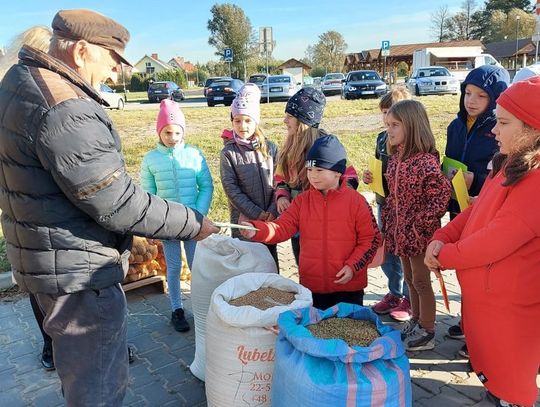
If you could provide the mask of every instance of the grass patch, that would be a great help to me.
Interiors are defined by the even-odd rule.
[[[367,166],[369,157],[373,155],[376,136],[383,128],[378,107],[378,98],[354,101],[332,100],[328,101],[321,127],[338,136],[347,150],[349,159],[360,175]],[[209,216],[212,220],[228,221],[228,210],[227,201],[219,177],[219,155],[223,145],[220,135],[224,128],[231,128],[229,107],[201,107],[185,109],[187,142],[200,148],[206,157],[214,182],[214,194]],[[122,139],[123,151],[128,172],[138,183],[139,175],[139,167],[144,154],[155,147],[158,139],[154,129],[158,105],[155,110],[127,111],[108,111]],[[459,97],[450,95],[422,97],[418,99],[426,106],[439,150],[443,155],[446,137],[446,128],[458,111]],[[283,122],[285,102],[265,104],[261,105],[261,123],[266,135],[279,146],[283,143],[286,134]],[[5,242],[2,235],[0,239],[0,271],[10,270],[5,253]],[[146,92],[130,92],[127,99],[131,101],[131,96],[138,97],[143,94],[146,101]],[[366,186],[361,183],[360,190],[367,190]]]

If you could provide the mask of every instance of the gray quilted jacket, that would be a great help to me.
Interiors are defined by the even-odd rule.
[[[264,211],[273,213],[277,218],[277,211],[275,201],[273,197],[273,176],[275,164],[277,160],[277,147],[272,141],[266,140],[268,152],[270,156],[266,159],[250,145],[236,143],[232,131],[224,130],[222,137],[225,143],[220,156],[220,174],[223,187],[229,202],[230,217],[231,223],[238,223],[239,214],[241,213],[250,219],[256,219]],[[240,233],[234,228],[232,232],[233,237],[241,238]]]
[[[27,291],[58,295],[89,289],[100,289],[122,281],[128,267],[129,251],[133,235],[163,239],[191,239],[199,233],[203,215],[180,204],[169,202],[147,193],[137,186],[126,172],[119,136],[101,105],[102,100],[92,87],[70,68],[55,58],[26,46],[19,55],[20,61],[7,72],[0,86],[0,206],[2,210],[1,222],[7,245],[7,255],[18,284]]]

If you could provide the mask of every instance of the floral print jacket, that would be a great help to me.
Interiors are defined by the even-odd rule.
[[[417,153],[402,161],[396,153],[389,159],[388,166],[385,176],[388,182],[389,192],[382,214],[383,226],[383,231],[386,243],[386,251],[402,257],[412,257],[423,253],[435,231],[440,227],[440,218],[444,215],[450,198],[451,190],[450,184],[446,177],[442,174],[437,154],[427,153]]]

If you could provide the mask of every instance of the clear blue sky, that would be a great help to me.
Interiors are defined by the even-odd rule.
[[[462,0],[433,1],[429,0],[402,1],[398,0],[291,0],[285,1],[279,0],[257,1],[256,0],[229,1],[242,8],[256,30],[262,26],[272,26],[276,43],[274,55],[278,59],[302,58],[308,45],[316,44],[319,34],[334,29],[343,35],[348,45],[347,52],[358,52],[362,50],[380,47],[381,40],[388,40],[393,44],[419,43],[431,41],[429,30],[431,13],[445,3],[453,13],[459,10]],[[120,0],[72,1],[44,0],[9,0],[2,3],[0,18],[0,47],[8,45],[14,36],[32,25],[49,25],[58,9],[74,8],[90,8],[113,18],[127,27],[132,36],[126,51],[127,58],[134,63],[145,54],[158,53],[161,60],[168,60],[174,56],[182,56],[194,63],[217,59],[214,48],[208,45],[207,23],[211,16],[210,9],[218,1],[196,0],[126,1]]]

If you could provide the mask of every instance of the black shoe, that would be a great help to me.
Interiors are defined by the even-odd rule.
[[[127,348],[128,354],[128,358],[129,364],[133,363],[134,361],[134,350],[132,346],[128,345]]]
[[[45,370],[50,371],[55,370],[55,367],[53,357],[53,352],[52,345],[50,344],[44,344],[41,356],[41,363]]]
[[[466,344],[465,343],[459,351],[458,350],[458,355],[459,355],[464,358],[468,359],[470,358],[469,356],[468,349]]]
[[[465,339],[465,336],[462,330],[460,325],[454,325],[450,327],[449,328],[447,334],[448,337],[454,339]]]
[[[171,323],[176,331],[181,332],[186,332],[190,330],[190,327],[184,315],[184,309],[180,308],[173,311],[171,317]]]

